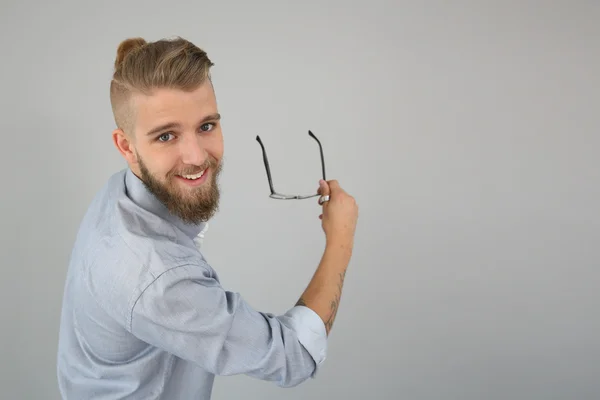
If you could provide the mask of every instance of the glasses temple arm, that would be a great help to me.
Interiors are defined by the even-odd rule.
[[[310,136],[317,141],[318,145],[319,145],[321,162],[323,180],[326,180],[325,164],[324,160],[324,156],[322,147],[321,143],[317,137],[309,130],[308,132],[309,136]]]
[[[271,194],[275,194],[275,192],[272,180],[269,164],[265,148],[259,136],[257,134],[256,139],[261,146],[263,157],[263,159],[266,171]]]

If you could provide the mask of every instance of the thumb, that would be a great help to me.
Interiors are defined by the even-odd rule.
[[[319,182],[319,186],[318,193],[319,194],[322,196],[329,195],[330,193],[330,188],[327,182],[321,179]]]

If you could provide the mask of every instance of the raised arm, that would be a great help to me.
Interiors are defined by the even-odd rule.
[[[326,235],[326,247],[320,263],[310,283],[296,304],[305,306],[315,311],[323,321],[328,335],[332,328],[340,304],[343,286],[347,268],[350,261],[353,247],[355,230],[358,214],[358,208],[355,200],[342,189],[336,180],[326,182],[321,180],[319,192],[322,196],[330,195],[330,201],[323,203],[323,212],[320,217],[322,221],[322,226]]]
[[[326,356],[327,336],[331,329],[338,309],[344,277],[350,258],[357,215],[357,207],[353,198],[345,193],[334,180],[327,185],[324,181],[319,191],[324,195],[329,194],[332,199],[323,205],[322,225],[326,235],[326,249],[313,277],[297,304],[284,314],[277,316],[255,310],[237,293],[225,290],[220,284],[211,267],[205,263],[187,264],[166,268],[145,288],[134,302],[129,323],[129,330],[141,340],[171,353],[217,375],[245,374],[263,380],[271,381],[282,387],[293,387],[315,375]]]

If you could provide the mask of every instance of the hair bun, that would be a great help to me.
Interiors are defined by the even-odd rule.
[[[115,62],[115,68],[117,68],[123,61],[128,54],[133,51],[147,44],[146,40],[140,37],[135,38],[128,38],[121,42],[117,50],[117,56]]]

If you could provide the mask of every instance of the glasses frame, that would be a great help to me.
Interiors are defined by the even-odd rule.
[[[262,150],[263,159],[267,176],[269,187],[271,192],[269,196],[271,198],[281,200],[299,200],[313,198],[321,195],[318,194],[306,195],[288,195],[277,192],[274,188],[268,159],[264,144],[257,134],[256,139],[260,145]],[[321,143],[317,137],[309,129],[308,135],[314,139],[318,143],[319,147],[321,163],[322,175],[322,179],[326,180],[325,164],[323,151]]]

